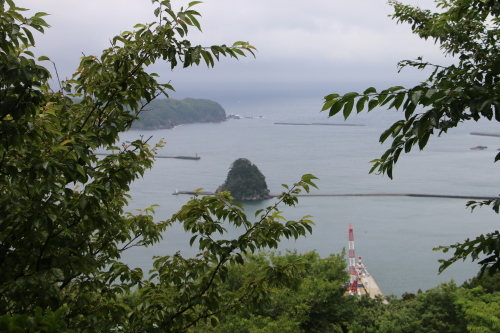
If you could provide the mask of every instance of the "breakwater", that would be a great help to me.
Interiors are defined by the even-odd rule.
[[[470,132],[471,135],[482,136],[483,136],[500,137],[500,134],[491,133],[477,132]]]
[[[193,156],[171,156],[159,155],[155,155],[155,158],[170,158],[177,159],[196,160],[200,160],[201,157],[197,156],[199,155]],[[112,154],[106,153],[95,153],[95,155],[103,156],[107,156]]]
[[[276,122],[275,125],[316,125],[335,126],[365,126],[362,124],[343,124],[325,123],[298,123],[280,122]]]
[[[476,200],[482,200],[499,199],[500,197],[486,196],[457,195],[425,194],[399,193],[392,194],[390,193],[363,194],[312,194],[299,194],[294,196],[301,197],[365,197],[379,197],[396,196],[400,197],[404,196],[409,197],[418,197],[441,198],[461,199]],[[201,191],[197,192],[193,191],[176,191],[172,195],[178,195],[182,194],[193,195],[197,194],[200,195],[215,195],[215,192],[205,191]],[[278,197],[278,194],[270,194],[271,197]]]
[[[380,288],[375,281],[375,279],[370,275],[365,275],[360,278],[363,288],[364,293],[366,293],[372,298],[376,298],[376,296],[383,296],[383,294]]]
[[[201,158],[198,156],[160,156],[156,155],[155,158],[168,158],[181,159],[194,160],[198,160]]]

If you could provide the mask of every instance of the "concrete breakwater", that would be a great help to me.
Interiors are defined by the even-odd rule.
[[[177,191],[177,190],[171,195],[178,195],[182,194],[195,195],[195,194],[202,195],[213,195],[217,194],[215,192],[203,191],[196,192],[194,191]]]
[[[325,123],[296,123],[280,122],[276,122],[275,125],[316,125],[335,126],[365,126],[362,124],[343,124]]]
[[[168,158],[179,159],[194,160],[198,160],[202,157],[199,157],[196,153],[196,156],[169,156],[159,155],[155,155],[155,158]],[[106,153],[95,153],[95,155],[103,156],[107,156],[112,154]]]
[[[366,276],[362,276],[360,279],[363,286],[363,293],[367,293],[372,298],[376,298],[376,296],[383,296],[383,294],[380,288],[377,284],[374,279],[372,275],[368,275]]]
[[[491,133],[477,132],[470,132],[471,135],[482,136],[483,136],[500,137],[500,134]]]
[[[198,160],[201,158],[198,156],[160,156],[156,155],[155,158],[168,158],[181,159],[194,160]]]
[[[442,198],[460,199],[477,200],[481,200],[500,199],[500,197],[484,196],[455,195],[426,194],[397,193],[396,194],[382,193],[376,194],[300,194],[295,196],[300,197],[345,197],[349,196],[354,197],[369,197],[394,196],[419,197]],[[215,195],[215,192],[205,191],[196,192],[194,191],[176,191],[172,195],[177,195],[184,194],[193,195],[196,193],[199,195]],[[271,194],[270,197],[276,197],[280,195],[275,194]]]

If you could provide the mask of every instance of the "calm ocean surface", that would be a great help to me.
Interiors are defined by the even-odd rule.
[[[352,117],[347,123],[365,126],[320,126],[276,125],[275,122],[318,123],[344,123],[342,116],[328,119],[326,113],[319,113],[321,102],[320,98],[313,100],[257,100],[220,102],[228,113],[265,118],[232,120],[223,123],[183,125],[173,130],[143,131],[131,131],[122,136],[123,141],[153,136],[152,143],[164,139],[168,142],[158,155],[200,155],[200,160],[157,159],[153,169],[132,185],[130,210],[156,204],[161,205],[156,210],[156,220],[167,219],[190,199],[187,195],[172,196],[174,190],[187,191],[202,188],[211,192],[224,182],[231,163],[241,156],[256,164],[265,176],[271,193],[281,193],[281,184],[291,184],[299,180],[302,174],[310,173],[318,177],[316,194],[409,193],[497,196],[500,188],[496,165],[493,160],[500,145],[500,138],[475,136],[468,134],[472,131],[497,132],[495,124],[486,122],[466,124],[440,137],[431,138],[426,149],[401,156],[392,180],[385,176],[369,175],[370,161],[380,156],[386,148],[377,142],[383,130],[403,115],[394,111],[377,110]],[[385,295],[428,289],[453,278],[459,284],[478,273],[478,265],[469,262],[456,264],[438,276],[439,258],[446,258],[446,254],[432,251],[433,247],[450,244],[496,230],[499,217],[490,208],[476,209],[473,214],[465,206],[467,200],[454,199],[396,197],[301,197],[297,208],[283,208],[286,218],[295,219],[311,214],[315,223],[313,234],[295,241],[283,241],[279,250],[296,249],[301,252],[315,250],[323,256],[333,253],[340,253],[347,245],[347,230],[349,222],[354,226],[356,255],[361,257]],[[125,254],[124,259],[129,265],[149,270],[152,256],[172,254],[179,250],[185,255],[193,255],[197,250],[188,246],[189,235],[185,235],[181,226],[175,226],[166,232],[161,243],[149,248],[137,248]],[[253,211],[271,205],[274,201],[269,200],[245,205],[248,215],[253,217]],[[488,146],[484,151],[469,150],[476,145]]]

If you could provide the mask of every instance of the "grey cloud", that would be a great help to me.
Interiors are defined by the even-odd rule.
[[[268,94],[271,90],[277,93],[316,91],[321,95],[322,87],[362,88],[372,84],[383,86],[399,84],[412,84],[424,78],[422,73],[407,72],[397,75],[396,63],[403,59],[414,59],[420,55],[434,61],[443,61],[438,48],[431,41],[425,42],[412,35],[409,26],[400,25],[386,16],[392,12],[385,0],[364,0],[350,1],[324,0],[305,1],[291,0],[211,0],[195,7],[204,16],[201,20],[203,33],[193,31],[188,38],[194,42],[206,45],[229,43],[239,40],[249,41],[258,48],[257,59],[250,58],[238,61],[223,59],[214,69],[196,68],[170,70],[166,65],[157,65],[150,70],[160,73],[162,81],[172,81],[179,93],[188,95],[216,93],[223,88],[237,94],[247,92]],[[131,29],[135,23],[153,21],[151,1],[147,0],[100,0],[74,1],[47,0],[43,1],[17,0],[19,6],[52,13],[46,20],[53,26],[43,36],[37,35],[38,44],[35,50],[37,55],[47,55],[56,63],[59,74],[64,78],[71,75],[78,66],[79,57],[83,54],[99,55],[102,49],[109,45],[109,39],[122,31]],[[422,0],[419,5],[432,8],[434,1]],[[179,7],[188,1],[174,1],[173,5]]]

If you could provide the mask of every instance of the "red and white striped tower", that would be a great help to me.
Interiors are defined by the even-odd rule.
[[[349,252],[349,266],[350,278],[349,293],[353,295],[358,293],[358,273],[356,267],[356,262],[354,246],[354,233],[353,228],[351,224],[349,224],[349,237],[348,235],[349,243],[348,241],[349,248],[348,246]]]

